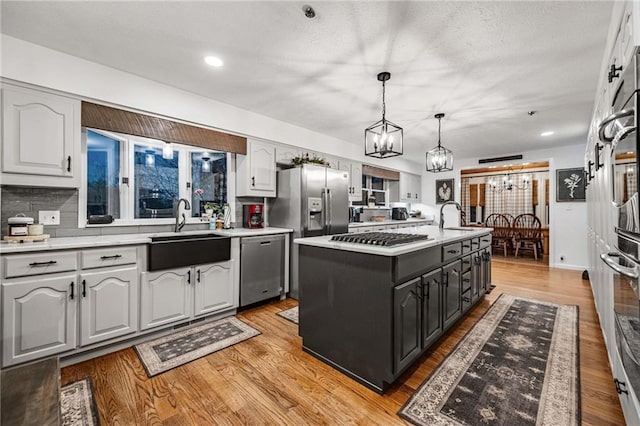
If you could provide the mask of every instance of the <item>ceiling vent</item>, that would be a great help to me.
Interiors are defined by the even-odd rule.
[[[523,159],[523,155],[519,154],[521,155],[514,155],[510,156],[498,157],[482,159],[479,160],[479,164],[507,161],[516,160],[521,160]]]

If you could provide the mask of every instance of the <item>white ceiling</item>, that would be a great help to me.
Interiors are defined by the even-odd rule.
[[[612,2],[427,2],[309,1],[317,13],[315,20],[304,17],[301,2],[274,1],[196,2],[1,2],[1,31],[8,35],[129,72],[354,143],[362,146],[364,129],[381,118],[381,86],[375,77],[379,71],[390,71],[393,77],[387,84],[387,118],[405,128],[405,158],[423,162],[425,151],[437,144],[437,112],[447,113],[442,122],[442,141],[458,158],[495,156],[542,148],[580,143],[586,140],[612,7]],[[217,54],[226,62],[222,69],[214,69],[203,64],[205,54]],[[554,130],[554,136],[542,138],[540,132]],[[532,118],[526,114],[530,109],[538,112]]]

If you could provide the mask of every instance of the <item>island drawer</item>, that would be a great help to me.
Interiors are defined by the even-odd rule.
[[[461,271],[464,273],[471,270],[472,264],[472,257],[471,255],[467,255],[462,258],[462,267]]]
[[[83,269],[87,269],[120,265],[133,264],[137,262],[137,252],[136,247],[118,247],[106,249],[99,249],[83,250],[81,253],[81,264]]]
[[[4,278],[45,274],[69,271],[75,271],[77,268],[77,252],[43,252],[35,254],[5,256],[4,260]]]
[[[450,243],[452,244],[443,245],[442,250],[442,261],[445,262],[449,260],[455,259],[459,257],[462,253],[462,242]]]
[[[480,248],[484,248],[492,246],[491,245],[491,241],[492,239],[490,234],[486,235],[484,235],[480,237]]]
[[[472,246],[472,240],[470,239],[468,240],[466,240],[462,241],[462,254],[466,254],[473,250],[475,248],[477,248],[477,245],[476,247]]]
[[[473,237],[470,241],[471,246],[471,250],[474,251],[480,248],[480,238],[478,237],[474,238]]]

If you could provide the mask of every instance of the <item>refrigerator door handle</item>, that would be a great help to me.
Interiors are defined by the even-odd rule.
[[[333,195],[329,188],[326,189],[327,195],[327,202],[328,200],[327,207],[327,234],[332,234],[332,205],[332,201]]]
[[[322,204],[321,220],[322,226],[322,234],[325,235],[328,233],[327,230],[327,219],[328,211],[327,213],[328,201],[327,197],[328,193],[328,189],[325,187],[326,188],[322,188],[322,198],[321,196]]]

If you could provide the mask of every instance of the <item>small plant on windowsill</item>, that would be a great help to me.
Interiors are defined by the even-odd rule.
[[[297,166],[304,164],[309,164],[307,163],[322,165],[326,167],[330,167],[329,163],[325,159],[314,154],[311,158],[307,152],[305,155],[301,155],[297,156],[292,159],[292,165]]]

